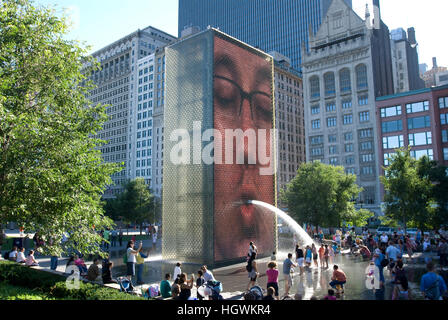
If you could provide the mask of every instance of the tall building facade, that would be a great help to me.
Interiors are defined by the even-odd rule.
[[[420,89],[425,87],[424,81],[420,78],[420,74],[418,56],[418,44],[416,40],[414,28],[409,28],[407,32],[404,29],[400,28],[391,31],[392,64],[394,77],[394,89],[395,93],[405,92]]]
[[[144,72],[146,67],[140,66],[139,60],[153,54],[157,49],[165,46],[175,40],[176,38],[164,32],[152,27],[148,27],[143,30],[139,30],[99,50],[91,55],[100,63],[101,68],[89,77],[96,84],[97,88],[92,90],[89,95],[89,99],[94,103],[100,103],[109,105],[106,110],[109,118],[95,137],[108,141],[101,148],[103,157],[106,162],[124,163],[123,170],[111,176],[114,184],[108,187],[104,194],[104,198],[111,198],[121,192],[123,184],[128,180],[134,178],[138,175],[143,177],[150,183],[152,166],[147,164],[151,162],[147,146],[152,119],[149,113],[153,110],[149,107],[154,91],[149,80],[145,85],[140,84],[139,71]],[[140,168],[136,167],[138,160],[145,160],[145,166]],[[143,106],[146,102],[146,118],[137,119],[143,116]],[[145,148],[141,148],[143,141],[145,141]],[[138,151],[140,151],[140,157],[136,157]],[[145,149],[145,157],[141,156]],[[150,75],[148,66],[148,80]],[[140,148],[136,148],[139,141]],[[146,170],[142,176],[143,168]],[[145,131],[145,139],[142,138]],[[145,63],[150,63],[148,59]],[[141,138],[137,138],[140,133]]]
[[[277,177],[277,192],[280,193],[280,190],[285,188],[287,183],[295,177],[300,164],[306,162],[305,131],[303,95],[303,84],[301,76],[299,72],[290,66],[290,60],[277,52],[270,52],[274,59],[274,76],[276,113],[275,118],[277,132],[278,130],[277,153],[278,168]]]
[[[376,144],[378,137],[375,114],[375,97],[393,93],[393,82],[390,49],[389,29],[382,22],[379,30],[370,28],[366,22],[370,15],[366,11],[366,21],[362,20],[343,0],[334,0],[331,5],[320,29],[310,40],[311,50],[304,52],[302,69],[304,85],[305,120],[307,148],[307,161],[320,161],[328,164],[344,166],[347,173],[357,174],[357,182],[364,190],[357,201],[359,205],[381,215],[378,164],[379,159]],[[380,20],[379,11],[374,11],[379,15],[374,18]]]
[[[332,0],[284,0],[280,1],[264,0],[179,0],[179,18],[178,23],[179,37],[185,27],[196,26],[203,30],[209,26],[214,27],[242,41],[267,52],[276,51],[290,58],[292,67],[299,70],[302,61],[300,48],[304,45],[308,48],[308,32],[310,28],[316,33]],[[344,0],[351,8],[352,0]]]
[[[377,108],[377,129],[380,134],[380,138],[378,142],[379,155],[380,161],[378,169],[382,174],[384,173],[382,167],[388,167],[390,158],[396,151],[399,147],[411,147],[411,156],[418,159],[423,156],[428,156],[431,160],[435,160],[444,166],[448,165],[448,85],[421,89],[377,98],[376,102]]]

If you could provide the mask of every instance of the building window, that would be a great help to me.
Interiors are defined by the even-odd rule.
[[[361,171],[362,175],[372,175],[374,174],[374,170],[372,166],[365,166],[361,168]]]
[[[360,65],[358,65],[355,70],[356,71],[357,87],[358,90],[363,90],[368,88],[367,73],[367,69],[366,65],[362,64]]]
[[[359,130],[359,137],[360,139],[369,138],[373,136],[373,129],[361,129],[363,130]]]
[[[353,152],[354,150],[354,145],[352,144],[345,144],[345,151],[346,153]]]
[[[346,174],[356,174],[356,169],[354,168],[346,168]]]
[[[429,101],[422,101],[424,102],[420,102],[409,104],[406,105],[407,113],[415,113],[419,112],[428,111],[429,109]]]
[[[413,146],[417,146],[426,145],[432,144],[432,133],[430,132],[423,132],[419,133],[409,134],[409,145]]]
[[[323,136],[313,136],[315,137],[310,137],[311,146],[312,145],[316,145],[323,144]]]
[[[354,156],[347,156],[345,159],[345,164],[348,165],[353,165],[355,164],[355,160]]]
[[[337,118],[335,117],[330,117],[332,118],[327,118],[327,127],[336,127],[337,125]]]
[[[361,95],[363,96],[359,96],[358,99],[358,104],[359,106],[363,106],[368,104],[368,95]]]
[[[361,123],[366,122],[368,122],[370,119],[370,115],[369,111],[367,111],[359,113],[359,119]]]
[[[383,149],[396,149],[401,147],[404,146],[404,136],[402,135],[397,136],[383,137]]]
[[[329,159],[329,164],[332,165],[337,166],[339,162],[337,157],[334,157]]]
[[[408,128],[409,130],[414,129],[418,129],[430,127],[430,116],[424,116],[422,117],[409,118],[408,121]]]
[[[443,98],[439,98],[439,107],[440,109],[447,108],[448,108],[448,97],[441,97]]]
[[[374,155],[372,154],[364,154],[362,155],[361,156],[361,161],[362,163],[366,163],[373,162],[374,160]]]
[[[321,125],[320,124],[320,119],[316,119],[318,120],[314,120],[310,123],[312,123],[312,129],[320,129]]]
[[[351,114],[347,115],[344,115],[343,121],[344,125],[352,124],[353,122],[353,115]]]
[[[328,142],[331,143],[336,143],[337,141],[337,136],[335,135],[329,135],[328,138]]]
[[[319,98],[320,96],[320,89],[319,78],[316,76],[310,78],[310,91],[311,99]]]
[[[381,109],[381,118],[391,117],[401,115],[402,113],[402,111],[401,106],[392,106],[394,107],[382,108]]]
[[[335,94],[335,76],[333,72],[329,72],[324,75],[324,80],[325,96],[334,96]]]
[[[382,122],[382,132],[384,133],[388,133],[392,132],[401,131],[403,130],[402,120],[398,120],[394,121]]]
[[[448,124],[448,113],[444,113],[446,114],[440,114],[440,120],[442,125],[444,125]]]
[[[448,160],[448,148],[444,148],[443,150],[444,156],[444,160]]]
[[[312,148],[311,151],[311,155],[314,156],[319,156],[323,155],[323,148]]]
[[[392,161],[393,159],[393,155],[397,154],[395,153],[384,153],[384,166],[389,166],[391,160]]]
[[[334,102],[330,102],[326,104],[326,111],[328,112],[332,112],[336,111],[336,103]]]
[[[352,141],[353,139],[353,134],[352,132],[348,132],[344,134],[344,137],[345,141]]]
[[[311,109],[311,114],[319,114],[320,112],[320,106],[318,105],[314,105],[316,106],[312,106]]]
[[[352,107],[352,101],[351,99],[349,100],[342,100],[342,108],[344,109],[348,109]]]
[[[410,154],[413,158],[418,159],[423,158],[421,157],[427,156],[430,160],[434,160],[433,153],[433,149],[427,149],[423,150],[411,150]]]
[[[338,152],[337,146],[330,146],[329,149],[329,154],[332,155],[337,154]]]
[[[347,93],[351,92],[351,85],[350,72],[348,68],[344,68],[346,69],[342,69],[339,73],[340,87],[341,93]]]
[[[362,142],[361,145],[361,149],[362,151],[371,150],[373,149],[373,146],[372,141],[368,141],[366,142]]]
[[[448,141],[448,130],[442,130],[442,141],[443,143],[447,143]]]

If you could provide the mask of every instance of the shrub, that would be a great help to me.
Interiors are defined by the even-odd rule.
[[[11,261],[0,261],[0,282],[9,283],[10,285],[33,289],[31,290],[37,294],[47,295],[52,298],[61,299],[88,300],[143,300],[144,298],[124,293],[114,289],[80,281],[80,289],[69,290],[66,285],[66,277],[48,272],[27,267]]]

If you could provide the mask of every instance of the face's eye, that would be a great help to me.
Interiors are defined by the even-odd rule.
[[[268,121],[272,121],[272,101],[270,96],[264,93],[255,93],[252,98],[252,103],[255,114],[257,118],[257,120]]]
[[[218,77],[215,77],[214,82],[214,93],[215,97],[220,104],[224,107],[237,106],[241,98],[240,90],[238,88],[233,82],[227,79],[222,78]]]

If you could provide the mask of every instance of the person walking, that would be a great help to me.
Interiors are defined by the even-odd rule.
[[[255,250],[252,254],[248,267],[247,272],[248,270],[248,275],[249,279],[250,279],[248,284],[247,291],[249,291],[251,287],[255,286],[256,281],[259,274],[258,272],[256,260],[256,254]]]
[[[325,267],[327,270],[329,267],[328,262],[330,254],[329,250],[328,245],[325,245],[324,254],[323,253],[324,257]],[[323,266],[323,262],[321,262],[322,264]]]
[[[120,248],[122,246],[123,236],[123,232],[121,228],[119,231],[118,238]]]
[[[111,247],[115,247],[117,243],[117,232],[116,230],[112,230],[111,233]]]
[[[177,283],[178,279],[178,278],[182,273],[181,267],[181,263],[179,262],[177,263],[176,264],[176,265],[174,269],[173,276],[174,283]]]
[[[272,261],[267,264],[268,270],[266,271],[267,279],[267,289],[272,288],[276,291],[274,293],[276,301],[277,300],[279,300],[279,295],[278,280],[279,272],[277,268],[277,263],[274,261]]]
[[[110,232],[107,228],[103,233],[104,245],[105,250],[109,250],[109,244]]]
[[[434,265],[432,261],[427,264],[427,273],[422,276],[420,285],[420,289],[424,294],[426,300],[442,300],[442,296],[444,295],[447,290],[447,288],[444,278],[434,272]]]
[[[318,268],[318,254],[317,249],[314,243],[313,242],[311,249],[312,250],[314,266],[317,268]],[[316,271],[317,273],[317,270]]]
[[[288,258],[284,260],[283,265],[283,274],[285,282],[285,291],[284,296],[288,296],[289,295],[289,291],[293,284],[292,280],[291,271],[292,266],[297,267],[297,263],[296,265],[292,260],[292,254],[288,252]]]
[[[157,232],[154,231],[152,235],[152,247],[154,253],[156,251],[157,239]]]
[[[300,245],[296,245],[296,250],[295,248],[296,256],[296,261],[300,271],[300,275],[302,275],[304,270],[304,255],[303,250],[298,246]]]

